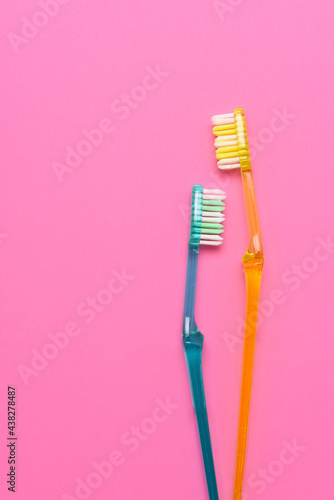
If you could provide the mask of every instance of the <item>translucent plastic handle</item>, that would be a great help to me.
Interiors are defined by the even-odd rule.
[[[204,464],[209,495],[209,500],[219,500],[218,494],[211,443],[208,418],[204,390],[202,371],[202,359],[203,335],[198,331],[187,336],[183,335],[183,341],[187,364],[194,410],[196,414],[201,445]]]
[[[263,257],[262,239],[261,234],[255,192],[252,170],[248,170],[246,171],[242,171],[242,176],[244,195],[245,200],[250,239],[249,244],[248,251],[243,260],[249,259],[255,257]]]
[[[257,258],[250,260],[244,260],[244,266],[246,281],[246,308],[245,329],[242,380],[240,403],[239,424],[236,463],[234,491],[233,500],[241,500],[247,438],[251,391],[255,345],[257,325],[261,276],[263,264],[263,258]]]

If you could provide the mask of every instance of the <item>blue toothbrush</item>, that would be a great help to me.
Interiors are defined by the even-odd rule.
[[[188,250],[188,257],[184,306],[182,339],[186,358],[192,398],[195,414],[196,414],[209,496],[209,500],[218,500],[218,494],[212,450],[202,374],[202,351],[204,337],[197,327],[194,314],[199,246],[203,244],[217,246],[221,244],[223,239],[220,235],[223,231],[222,222],[225,218],[222,212],[225,208],[224,200],[226,195],[220,190],[203,190],[202,185],[194,185],[192,191],[191,222]]]

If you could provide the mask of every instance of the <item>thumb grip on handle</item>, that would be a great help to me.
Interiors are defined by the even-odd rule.
[[[259,299],[262,268],[263,266],[263,258],[259,258],[244,261],[244,266],[246,281],[246,311],[242,377],[240,404],[239,423],[234,490],[234,500],[241,500],[247,438],[251,391],[253,366],[258,315]]]

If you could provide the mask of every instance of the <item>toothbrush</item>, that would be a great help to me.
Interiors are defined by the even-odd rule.
[[[199,246],[203,244],[217,246],[221,244],[223,239],[220,235],[223,231],[222,223],[225,218],[222,212],[225,208],[224,200],[225,196],[224,192],[218,189],[208,190],[199,185],[194,185],[192,191],[191,222],[188,250],[188,257],[183,322],[183,332],[182,337],[189,377],[193,405],[197,420],[207,484],[210,500],[218,500],[218,494],[207,413],[202,374],[202,350],[204,337],[199,330],[195,321],[194,312]]]
[[[219,168],[223,170],[240,169],[241,173],[248,221],[250,241],[246,253],[242,259],[246,278],[246,309],[244,343],[242,378],[237,449],[233,500],[241,500],[247,437],[254,356],[259,300],[261,276],[264,260],[261,235],[253,179],[244,112],[242,108],[236,108],[233,113],[214,116],[212,120],[213,126],[213,133],[217,136],[215,140],[216,154]]]

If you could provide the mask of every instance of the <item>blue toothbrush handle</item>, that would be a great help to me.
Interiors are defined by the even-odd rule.
[[[194,409],[197,419],[203,458],[209,495],[209,500],[219,500],[212,450],[206,404],[204,390],[202,371],[202,350],[204,337],[199,331],[187,335],[183,334],[183,342],[186,359]]]

